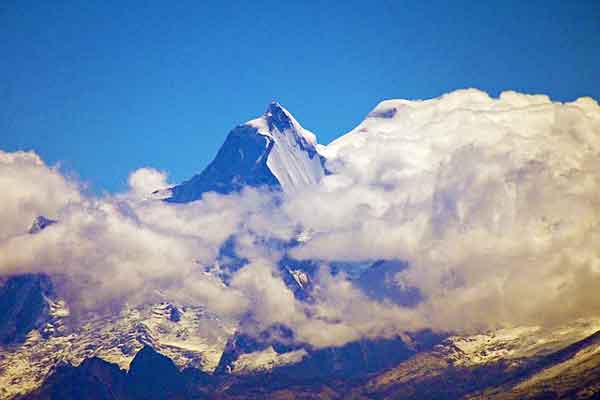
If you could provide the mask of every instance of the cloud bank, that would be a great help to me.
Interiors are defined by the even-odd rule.
[[[165,173],[147,167],[131,173],[128,192],[99,198],[82,195],[77,184],[61,174],[56,167],[47,167],[35,153],[0,153],[0,182],[7,190],[0,193],[0,275],[45,271],[62,280],[63,295],[82,312],[107,307],[146,304],[166,298],[186,304],[201,304],[220,316],[238,319],[251,314],[258,330],[281,324],[292,328],[297,340],[318,347],[339,345],[365,337],[388,337],[425,328],[462,332],[525,324],[552,324],[600,314],[600,300],[594,291],[600,283],[600,106],[589,97],[565,104],[550,101],[548,97],[505,92],[497,100],[472,88],[424,101],[391,100],[380,103],[356,129],[322,149],[330,172],[320,183],[288,195],[252,189],[226,196],[209,193],[196,203],[166,204],[147,195],[168,185]],[[395,276],[394,285],[419,289],[423,301],[411,308],[369,299],[343,274],[332,275],[326,265],[333,261],[374,261],[380,259],[406,260],[409,266]],[[267,245],[273,241],[288,242],[301,234],[303,241],[288,254],[299,260],[317,260],[324,265],[315,277],[310,301],[299,301],[283,279],[277,264],[286,251]],[[237,255],[250,261],[225,283],[219,275],[219,248],[234,235]],[[34,235],[25,233],[38,214],[61,221]]]

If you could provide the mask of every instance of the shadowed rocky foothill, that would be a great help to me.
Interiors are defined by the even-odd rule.
[[[0,287],[0,343],[4,345],[16,344],[25,340],[26,335],[33,329],[41,328],[48,316],[48,305],[46,301],[46,297],[52,295],[52,283],[49,277],[44,274],[25,274],[9,277]]]

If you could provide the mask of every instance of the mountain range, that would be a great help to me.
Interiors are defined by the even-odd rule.
[[[237,320],[220,317],[202,304],[187,304],[176,298],[101,314],[72,317],[68,299],[61,298],[52,274],[31,273],[8,276],[0,280],[0,399],[224,399],[261,398],[288,399],[600,399],[600,320],[584,317],[551,326],[523,325],[459,334],[449,330],[423,328],[377,338],[367,337],[338,346],[320,347],[296,341],[292,330],[283,324],[258,329],[251,314]],[[370,160],[360,152],[371,134],[393,135],[392,127],[402,124],[407,103],[401,99],[381,102],[356,129],[327,146],[319,145],[315,135],[302,127],[289,111],[277,102],[269,104],[264,114],[231,130],[211,164],[182,184],[156,189],[151,200],[174,206],[199,201],[210,191],[225,195],[238,193],[249,187],[276,193],[281,203],[308,188],[316,187],[351,158],[356,165],[369,165]],[[417,287],[396,284],[396,276],[407,269],[408,261],[383,255],[366,261],[336,260],[329,263],[333,274],[344,274],[369,300],[411,308],[417,306],[425,296]],[[322,260],[295,258],[292,253],[315,232],[299,231],[291,241],[270,243],[270,249],[284,254],[276,263],[283,281],[299,302],[314,302],[315,282]],[[235,251],[233,236],[220,247],[218,277],[228,286],[233,275],[249,262]],[[460,205],[449,205],[452,199],[443,197],[449,192],[440,184],[432,208],[438,217],[462,219]],[[34,221],[28,234],[33,236],[62,223],[42,215]],[[389,175],[387,171],[374,171],[376,184],[385,192],[392,181],[404,178]],[[430,159],[414,152],[414,165]],[[387,149],[383,148],[377,153],[387,157]],[[477,102],[476,93],[470,99]]]

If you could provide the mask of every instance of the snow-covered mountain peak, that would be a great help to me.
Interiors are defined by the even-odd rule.
[[[258,118],[248,121],[245,125],[251,126],[257,129],[259,134],[273,138],[273,132],[275,131],[289,135],[307,149],[311,148],[316,149],[317,141],[315,134],[301,126],[300,124],[289,111],[276,101],[272,101],[267,107],[266,111]]]
[[[172,195],[167,201],[174,202],[189,202],[199,199],[204,192],[214,191],[221,193],[235,192],[246,186],[263,186],[279,188],[288,193],[296,191],[300,187],[319,182],[324,173],[323,159],[320,154],[315,135],[302,127],[289,111],[276,102],[271,102],[261,116],[236,127],[230,132],[214,160],[205,170],[188,181],[174,187],[170,191]]]
[[[276,177],[284,192],[292,192],[305,185],[317,183],[324,174],[321,157],[318,150],[316,136],[311,132],[303,128],[287,109],[277,102],[273,101],[268,106],[264,114],[257,119],[247,122],[251,126],[257,128],[257,133],[269,137],[272,141],[273,145],[267,157],[267,165],[272,174]]]

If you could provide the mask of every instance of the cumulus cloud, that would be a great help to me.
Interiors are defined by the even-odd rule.
[[[297,257],[328,260],[394,258],[408,261],[410,266],[396,277],[399,285],[419,288],[425,300],[416,308],[429,325],[437,329],[472,330],[519,324],[543,324],[563,322],[567,319],[597,315],[600,303],[591,293],[600,280],[597,240],[600,227],[600,109],[594,100],[587,98],[564,104],[552,102],[545,96],[530,96],[508,91],[495,100],[478,90],[462,90],[428,101],[384,101],[353,131],[327,147],[328,167],[335,173],[303,198],[291,199],[286,206],[290,216],[298,216],[312,233],[312,239],[292,253]]]
[[[384,304],[370,300],[359,290],[355,288],[343,274],[334,276],[325,268],[320,269],[316,277],[312,301],[308,302],[299,301],[285,284],[274,264],[266,260],[257,260],[237,272],[231,285],[244,293],[249,302],[255,324],[253,333],[257,334],[270,327],[282,325],[293,329],[296,340],[319,347],[339,346],[349,342],[365,338],[392,337],[400,335],[404,332],[421,328],[423,325],[415,311],[388,303]]]
[[[147,195],[168,185],[166,174],[147,167],[130,174],[128,192],[99,198],[81,195],[76,184],[63,176],[56,167],[48,167],[33,153],[0,153],[0,182],[7,190],[0,193],[0,275],[45,271],[65,281],[60,287],[82,311],[121,304],[138,305],[167,298],[186,304],[201,304],[218,315],[238,319],[250,315],[256,332],[279,324],[293,329],[296,340],[319,347],[339,345],[365,337],[388,337],[425,328],[459,331],[470,331],[514,325],[563,323],[569,319],[599,315],[600,303],[595,293],[600,277],[600,106],[589,97],[565,104],[550,101],[548,97],[506,92],[496,99],[472,88],[424,101],[391,100],[380,103],[356,129],[323,149],[331,173],[319,183],[287,195],[250,189],[229,196],[208,193],[199,201],[187,204],[166,204]],[[335,261],[372,261],[380,259],[402,259],[409,265],[395,276],[394,285],[418,289],[423,301],[412,308],[368,299],[343,273],[332,275],[326,264]],[[300,301],[285,283],[278,263],[288,249],[271,243],[286,243],[300,236],[303,240],[286,255],[301,260],[317,260],[323,266],[314,277],[310,301]],[[234,234],[236,255],[249,261],[224,283],[218,273],[220,247]],[[36,215],[44,215],[60,221],[35,235],[25,233]]]
[[[206,195],[204,201],[192,204],[171,206],[161,201],[147,199],[146,195],[153,182],[166,182],[165,175],[154,170],[143,169],[131,174],[131,192],[98,198],[82,195],[75,184],[61,174],[56,167],[47,167],[35,153],[7,153],[1,152],[0,179],[7,189],[0,195],[3,203],[0,243],[0,275],[4,276],[32,272],[50,273],[56,281],[61,296],[69,298],[71,307],[75,312],[94,311],[126,304],[133,306],[169,299],[194,304],[203,304],[216,312],[235,317],[244,312],[246,301],[235,290],[226,288],[221,280],[206,273],[206,268],[215,262],[221,244],[232,234],[242,230],[247,216],[262,206],[261,199],[268,198],[257,192],[228,196]],[[38,214],[60,221],[33,235],[27,231]]]
[[[167,181],[167,176],[166,172],[147,167],[138,169],[131,173],[128,178],[128,184],[131,191],[139,196],[146,197],[158,190],[165,189],[170,186]]]
[[[0,240],[27,231],[36,217],[42,214],[52,218],[56,217],[59,210],[71,202],[77,202],[80,198],[79,190],[76,183],[65,178],[61,173],[58,167],[48,167],[35,152],[18,152],[8,153],[0,150],[0,186],[1,190],[0,201]]]

